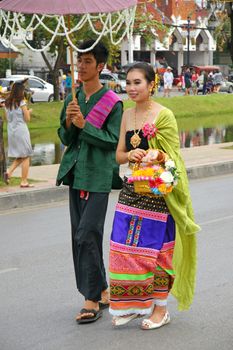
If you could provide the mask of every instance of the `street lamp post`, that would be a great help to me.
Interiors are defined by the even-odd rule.
[[[190,65],[190,21],[191,19],[189,15],[187,18],[187,67],[191,66]]]

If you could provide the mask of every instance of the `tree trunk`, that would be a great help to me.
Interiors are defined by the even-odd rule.
[[[3,131],[3,120],[0,116],[0,178],[3,179],[3,175],[6,170],[6,165],[5,152],[4,148]]]
[[[54,99],[55,101],[59,101],[60,97],[59,96],[59,80],[58,82],[59,74],[59,70],[55,70],[54,68],[54,70],[50,72],[50,73],[52,77],[52,83],[54,87]]]
[[[230,6],[230,11],[229,11],[230,13],[229,14],[231,26],[231,38],[230,53],[232,62],[233,64],[233,12],[232,7],[233,3],[231,1]]]
[[[233,64],[233,9],[232,11],[233,2],[230,2],[228,3],[225,4],[226,11],[227,9],[227,14],[230,20],[230,30],[231,36],[229,42],[230,40],[230,47],[229,49],[232,62]]]
[[[64,53],[66,49],[63,38],[61,38],[59,45],[58,44],[59,48],[56,61],[53,68],[49,61],[45,54],[46,53],[42,51],[41,54],[50,72],[50,74],[52,78],[52,83],[54,87],[54,100],[57,101],[60,99],[59,92],[59,68],[60,68]]]

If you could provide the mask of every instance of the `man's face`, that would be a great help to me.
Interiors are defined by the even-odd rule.
[[[87,82],[92,80],[99,76],[100,71],[103,69],[104,64],[102,63],[101,63],[97,65],[96,59],[94,57],[91,53],[85,53],[78,57],[77,63],[77,67],[79,75],[79,79],[84,82]]]

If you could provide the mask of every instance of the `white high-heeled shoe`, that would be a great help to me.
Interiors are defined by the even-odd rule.
[[[168,324],[170,321],[170,316],[168,312],[166,312],[161,322],[157,323],[154,322],[148,319],[144,319],[142,322],[141,327],[143,330],[147,330],[156,329],[162,327],[164,325]]]
[[[121,326],[126,324],[130,322],[132,320],[138,318],[136,317],[140,317],[140,315],[136,314],[132,314],[128,316],[114,316],[112,319],[112,325],[118,327],[116,326]]]

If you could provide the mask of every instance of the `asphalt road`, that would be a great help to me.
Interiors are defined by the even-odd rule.
[[[232,334],[233,322],[233,275],[232,271],[233,257],[233,197],[233,176],[222,176],[221,177],[191,181],[191,189],[197,222],[203,227],[198,236],[198,273],[196,294],[194,302],[189,312],[177,312],[175,299],[170,297],[169,306],[172,322],[159,330],[143,331],[139,328],[140,320],[136,320],[121,329],[112,329],[110,315],[105,310],[103,318],[94,324],[84,325],[77,325],[74,320],[76,314],[82,306],[82,299],[76,291],[71,254],[69,217],[67,203],[40,208],[11,212],[0,215],[0,350],[111,350],[129,348],[136,350],[142,349],[175,350],[181,349],[192,350],[233,350]],[[109,209],[106,223],[105,246],[105,255],[107,263],[108,244],[114,208],[117,197],[117,191],[110,196]]]

